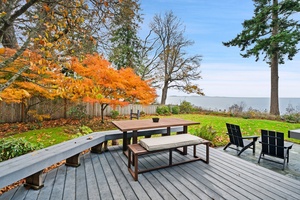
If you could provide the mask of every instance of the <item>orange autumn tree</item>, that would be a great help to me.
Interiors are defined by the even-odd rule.
[[[75,73],[84,78],[81,80],[89,84],[89,90],[87,86],[84,90],[85,94],[83,100],[87,102],[98,103],[100,104],[101,108],[102,124],[104,121],[104,111],[108,105],[115,107],[118,105],[123,106],[133,103],[150,104],[155,100],[156,96],[155,89],[150,87],[149,82],[141,80],[142,79],[135,74],[132,69],[128,68],[119,70],[112,68],[110,63],[99,55],[95,54],[93,55],[89,55],[81,62],[76,59],[72,60],[71,68]],[[90,82],[84,79],[88,79],[92,81],[93,85],[94,86],[90,87]]]
[[[13,62],[0,70],[0,84],[3,84],[9,80],[22,69],[26,66],[27,68],[17,79],[0,93],[0,98],[4,101],[10,103],[21,103],[24,109],[25,117],[23,116],[22,122],[27,120],[29,110],[32,116],[39,117],[39,119],[44,118],[50,116],[43,115],[45,116],[39,115],[34,111],[30,111],[31,107],[37,104],[46,99],[54,99],[57,95],[57,84],[58,80],[62,78],[63,74],[60,73],[59,68],[56,64],[48,60],[44,59],[38,54],[32,51],[26,50]],[[0,62],[12,56],[16,51],[11,49],[6,48],[0,55]],[[30,105],[28,100],[33,97],[37,97],[40,101],[33,103],[35,104]]]

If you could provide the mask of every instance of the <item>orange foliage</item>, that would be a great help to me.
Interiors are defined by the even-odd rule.
[[[34,52],[27,50],[16,60],[11,64],[4,68],[0,72],[0,84],[4,84],[24,66],[28,66],[29,68],[7,88],[3,90],[0,94],[1,99],[7,102],[15,102],[19,103],[26,99],[36,96],[44,97],[49,99],[53,99],[57,94],[56,90],[57,86],[57,81],[63,76],[58,69],[60,68],[54,63],[50,61],[44,59],[38,54]],[[12,56],[16,51],[11,49],[6,49],[5,53],[0,56],[0,62]]]
[[[95,54],[96,55],[88,55],[84,61],[80,63],[77,59],[73,59],[71,69],[84,78],[81,80],[82,84],[87,84],[84,90],[85,94],[84,101],[103,104],[108,104],[112,106],[121,105],[121,106],[126,105],[129,103],[134,103],[138,102],[142,104],[148,104],[153,102],[156,96],[155,90],[149,86],[149,83],[140,79],[134,72],[131,68],[116,70],[110,66],[112,65],[100,56]],[[89,79],[90,81],[86,80]]]

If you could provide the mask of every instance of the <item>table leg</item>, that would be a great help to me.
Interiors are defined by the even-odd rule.
[[[123,152],[127,151],[127,147],[128,149],[127,145],[128,147],[127,138],[127,132],[125,132],[127,131],[123,132]]]
[[[133,139],[132,143],[135,144],[137,144],[137,131],[135,129],[133,132]]]
[[[167,127],[167,135],[170,136],[171,134],[171,127]]]

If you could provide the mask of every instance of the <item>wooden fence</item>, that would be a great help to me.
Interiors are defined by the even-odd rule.
[[[70,115],[70,111],[71,111],[78,107],[78,105],[85,111],[86,115],[93,117],[96,116],[101,116],[101,108],[100,104],[85,103],[77,104],[63,99],[49,100],[41,101],[38,99],[30,99],[25,106],[25,104],[11,103],[0,102],[0,123],[9,123],[27,121],[31,121],[35,120],[37,116],[41,116],[46,115],[51,119],[68,118]],[[158,105],[149,105],[145,106],[136,104],[131,104],[123,107],[118,106],[114,109],[108,105],[104,112],[104,116],[110,116],[112,110],[117,110],[120,115],[129,115],[132,108],[134,113],[138,110],[147,114],[155,114]]]

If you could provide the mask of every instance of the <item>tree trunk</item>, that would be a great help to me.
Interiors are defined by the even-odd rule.
[[[168,87],[167,83],[165,83],[163,89],[162,89],[161,104],[164,105],[165,105],[167,97]]]
[[[273,56],[271,63],[271,90],[270,107],[270,114],[275,115],[280,115],[279,108],[279,103],[278,86],[279,79],[278,72],[278,58],[277,54]]]
[[[278,44],[277,42],[273,42],[271,45],[273,50],[273,54],[271,60],[271,89],[270,108],[270,114],[275,115],[280,115],[279,108],[279,104],[278,85],[279,80],[278,71],[278,49],[277,51]],[[272,14],[272,21],[274,22],[274,26],[272,32],[272,36],[276,36],[278,33],[278,11],[274,10]],[[273,6],[276,7],[278,6],[278,0],[273,0]]]
[[[12,26],[10,26],[3,35],[3,39],[2,42],[3,46],[9,48],[13,49],[17,49],[19,48],[16,36],[14,27]]]
[[[101,104],[101,123],[104,123],[104,111],[105,109],[104,104]]]

